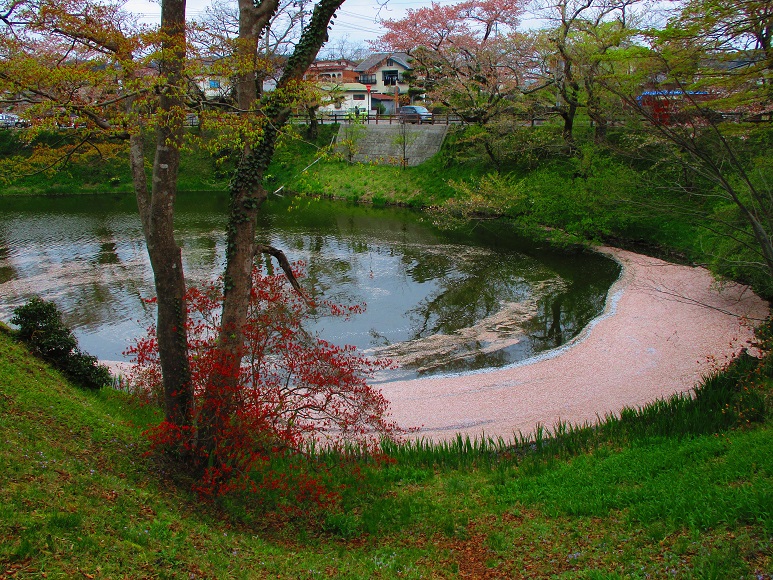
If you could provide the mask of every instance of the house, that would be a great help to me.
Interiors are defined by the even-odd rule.
[[[368,57],[353,70],[358,74],[357,81],[364,85],[371,85],[371,92],[383,94],[393,94],[396,88],[401,93],[407,93],[408,85],[405,73],[413,70],[410,64],[410,57],[405,53],[377,53]]]
[[[720,80],[733,77],[760,86],[766,84],[765,76],[768,66],[765,53],[758,50],[751,50],[714,55],[701,60],[700,66],[686,84],[694,86],[700,85],[702,90],[689,90],[668,81],[668,75],[663,72],[655,75],[653,80],[636,98],[640,107],[647,110],[653,121],[666,125],[677,124],[700,117],[706,120],[715,122],[727,120],[736,121],[767,122],[773,120],[773,107],[756,103],[751,106],[740,103],[731,103],[726,100],[732,93],[729,86]],[[747,87],[739,83],[734,90],[748,91]]]
[[[219,59],[204,59],[199,62],[199,71],[194,77],[194,83],[200,94],[206,101],[227,102],[235,98],[235,80],[233,76],[233,71],[228,68],[230,64]],[[255,71],[258,75],[262,75],[261,84],[262,92],[273,91],[276,87],[278,78],[286,60],[281,57],[275,55],[272,60],[263,62],[264,67],[268,66],[268,71],[264,68]]]
[[[680,89],[670,89],[666,90],[647,90],[638,95],[636,99],[642,108],[648,110],[653,120],[657,123],[668,125],[684,121],[684,109],[693,104],[702,103],[712,100],[713,96],[708,91],[684,91]]]
[[[327,95],[324,105],[320,107],[320,111],[332,114],[339,113],[345,114],[356,107],[365,111],[367,110],[367,91],[366,87],[357,83],[357,74],[354,70],[358,63],[342,58],[341,59],[319,60],[312,63],[304,75],[304,80],[316,81]]]
[[[401,102],[407,99],[409,85],[406,73],[410,73],[413,69],[410,63],[411,58],[408,54],[399,52],[393,53],[376,53],[363,60],[354,70],[357,74],[357,81],[366,88],[370,90],[370,109],[376,108],[378,102],[382,105],[387,113],[393,114]],[[404,99],[399,99],[402,94]]]
[[[346,59],[334,59],[332,60],[318,60],[312,63],[304,76],[304,80],[313,80],[322,83],[348,83],[357,82],[357,74],[355,71],[356,63]]]
[[[206,101],[226,102],[233,98],[234,85],[233,81],[230,77],[224,76],[211,72],[205,72],[195,78],[195,83],[200,93]],[[261,84],[263,92],[269,92],[275,90],[277,83],[273,75],[263,79]]]
[[[335,83],[337,82],[329,82],[320,85],[323,91],[327,94],[326,103],[319,110],[326,113],[333,114],[346,114],[352,112],[360,112],[365,113],[371,106],[373,102],[369,97],[367,87],[361,83],[353,82]]]
[[[312,63],[303,78],[307,80],[318,81],[321,87],[327,94],[326,103],[320,107],[320,111],[332,114],[346,114],[354,112],[379,110],[387,114],[394,114],[399,106],[409,102],[408,92],[409,88],[408,77],[412,69],[409,56],[405,53],[375,53],[358,64],[346,59],[320,60]]]
[[[205,100],[212,101],[223,101],[228,100],[231,95],[231,90],[232,84],[230,79],[210,72],[202,75],[196,78],[196,83],[198,88]]]

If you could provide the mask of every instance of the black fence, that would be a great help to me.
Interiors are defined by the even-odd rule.
[[[317,120],[320,124],[325,124],[329,123],[336,124],[356,123],[371,124],[386,124],[417,123],[417,119],[406,118],[399,115],[378,114],[374,113],[367,115],[363,112],[358,115],[352,112],[328,113],[318,115]],[[448,114],[433,114],[432,120],[422,120],[420,124],[436,124],[440,125],[463,124],[463,120],[458,115]],[[296,118],[296,122],[305,123],[308,119]]]

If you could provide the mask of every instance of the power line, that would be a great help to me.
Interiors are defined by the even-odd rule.
[[[385,32],[385,30],[381,28],[371,28],[349,23],[342,21],[336,21],[333,25],[333,29],[346,29],[355,31],[372,33],[376,34],[380,34]]]
[[[336,13],[346,16],[359,19],[368,21],[374,23],[377,21],[373,18],[369,17],[360,15],[356,13],[351,12],[342,10],[340,10]]]

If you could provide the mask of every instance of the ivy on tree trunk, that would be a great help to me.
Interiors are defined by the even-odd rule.
[[[262,102],[258,103],[255,85],[248,76],[241,78],[237,85],[237,98],[241,112],[256,111],[261,118],[262,130],[259,141],[245,144],[230,190],[230,209],[227,229],[226,264],[224,275],[224,294],[219,342],[220,359],[223,370],[221,381],[231,383],[239,379],[238,367],[244,354],[244,332],[252,287],[252,273],[256,254],[263,250],[256,239],[258,212],[268,195],[263,185],[263,177],[272,159],[279,134],[288,121],[292,112],[292,93],[328,37],[328,26],[336,11],[345,0],[321,0],[315,7],[311,18],[287,63],[275,91],[263,95]],[[246,5],[242,7],[240,2],[240,30],[239,46],[252,51],[262,30],[260,17]],[[215,444],[214,435],[218,430],[217,423],[235,407],[236,401],[224,401],[219,408],[219,413],[204,417],[201,429],[202,444],[207,451],[213,451]],[[217,388],[220,392],[234,392],[234,389]],[[273,13],[268,6],[265,13]]]

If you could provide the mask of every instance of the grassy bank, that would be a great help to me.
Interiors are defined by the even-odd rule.
[[[100,143],[67,160],[47,168],[59,158],[42,154],[39,162],[28,166],[24,163],[26,159],[31,159],[36,148],[60,146],[73,140],[67,129],[54,133],[40,135],[34,143],[26,143],[18,130],[0,129],[0,160],[11,160],[10,164],[2,169],[14,177],[8,182],[0,182],[0,195],[59,195],[117,193],[133,193],[128,157],[128,144],[121,142]],[[179,185],[180,191],[221,191],[226,189],[230,175],[218,166],[214,157],[193,139],[181,159]]]
[[[263,500],[234,497],[216,504],[200,502],[183,483],[171,479],[168,467],[144,456],[143,429],[158,420],[157,414],[115,391],[86,392],[73,387],[2,332],[0,338],[0,572],[15,578],[263,578],[741,578],[769,578],[773,567],[773,433],[770,421],[737,430],[704,419],[723,415],[717,393],[726,393],[728,408],[737,408],[741,389],[714,386],[702,405],[675,403],[628,415],[601,432],[567,434],[563,444],[532,442],[520,450],[464,441],[440,449],[417,445],[390,450],[390,462],[325,460],[339,484],[346,484],[336,505],[304,513],[273,509]],[[662,432],[640,427],[655,424],[676,427]],[[698,431],[684,425],[705,425]]]

